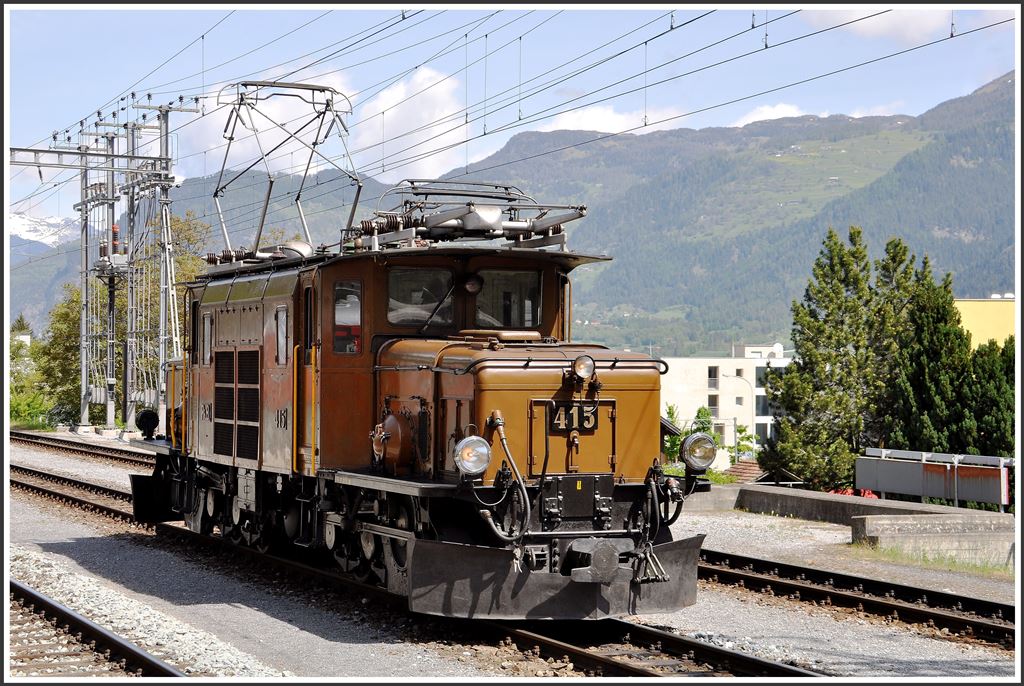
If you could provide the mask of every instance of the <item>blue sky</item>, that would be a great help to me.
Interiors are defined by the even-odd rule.
[[[201,10],[156,5],[154,9],[52,10],[5,6],[7,91],[5,99],[8,145],[47,145],[54,130],[77,132],[79,120],[95,121],[97,108],[133,119],[141,114],[119,98],[131,90],[160,102],[200,96],[206,115],[174,114],[176,174],[185,178],[219,170],[227,110],[217,110],[214,96],[219,86],[240,80],[282,78],[324,83],[353,96],[349,144],[362,171],[386,180],[437,175],[497,151],[516,133],[528,130],[581,129],[614,132],[640,127],[635,133],[665,128],[741,125],[754,120],[802,114],[918,114],[949,98],[961,96],[1016,67],[1020,11],[1014,6],[907,6],[867,19],[886,7],[849,5],[813,11],[779,7],[723,8],[569,9],[540,5],[515,10],[506,5],[479,5],[474,9],[426,5],[404,11],[391,5],[363,11],[328,5],[251,10],[229,4]],[[9,211],[69,216],[78,191],[74,182],[19,203],[15,202],[41,189],[37,170],[8,168]],[[957,38],[804,84],[753,97],[757,93],[949,37],[951,19]],[[286,146],[272,166],[281,171],[305,162],[300,150]],[[257,149],[254,140],[238,141],[231,163],[249,159]],[[70,178],[71,172],[44,171],[44,186]],[[289,120],[302,112],[282,103],[271,114]],[[1015,21],[974,33],[968,31],[1009,18]]]

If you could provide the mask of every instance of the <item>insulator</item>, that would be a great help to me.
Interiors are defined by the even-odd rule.
[[[395,231],[401,228],[401,218],[396,215],[388,215],[384,218],[385,230],[388,231]]]
[[[256,255],[254,251],[248,251],[244,248],[234,249],[234,261],[240,261],[248,257]]]
[[[209,252],[211,253],[207,253],[206,258],[205,257],[206,262],[212,265],[216,265],[218,262],[218,257],[216,253]]]
[[[233,262],[234,258],[235,251],[228,249],[224,249],[221,253],[221,261],[226,262]]]
[[[364,233],[372,233],[374,230],[374,221],[370,219],[365,219],[361,221],[360,226]]]

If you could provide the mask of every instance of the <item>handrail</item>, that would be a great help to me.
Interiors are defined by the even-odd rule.
[[[317,347],[315,343],[311,349],[312,393],[312,403],[311,401],[312,413],[311,462],[311,475],[316,476],[316,448],[317,426]]]
[[[169,395],[171,402],[169,423],[171,444],[172,449],[176,449],[175,432],[175,416],[173,403],[175,399],[175,371],[172,365],[169,370],[170,384],[170,391]]]
[[[293,383],[292,396],[292,462],[293,472],[298,472],[298,434],[297,430],[299,413],[298,412],[299,365],[298,363],[299,357],[300,344],[296,344],[293,349],[292,362],[292,378]]]
[[[188,360],[187,354],[183,354],[181,395],[183,415],[182,418],[182,452],[187,455],[188,453],[188,444],[187,439],[189,434],[188,429],[189,415],[187,401],[187,378],[188,368],[187,364]]]

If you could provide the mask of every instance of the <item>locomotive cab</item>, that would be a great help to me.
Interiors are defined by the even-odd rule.
[[[187,287],[188,347],[183,360],[169,368],[166,440],[146,443],[161,452],[153,477],[133,479],[137,512],[151,519],[183,518],[192,529],[262,548],[310,549],[352,576],[406,596],[413,611],[450,616],[506,618],[588,618],[675,610],[695,602],[697,561],[703,535],[674,539],[671,528],[689,494],[709,488],[702,476],[715,451],[710,436],[692,435],[684,448],[685,478],[663,473],[659,379],[668,367],[662,359],[571,341],[571,270],[606,258],[568,252],[561,224],[583,216],[586,208],[538,204],[509,186],[412,182],[402,187],[405,203],[364,222],[335,255],[299,244],[224,260],[214,255],[208,275]]]

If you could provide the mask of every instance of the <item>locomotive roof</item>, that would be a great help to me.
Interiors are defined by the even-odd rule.
[[[565,251],[549,251],[537,249],[496,246],[483,247],[479,246],[456,247],[450,244],[433,244],[422,247],[411,247],[391,248],[374,251],[368,250],[357,252],[329,253],[315,253],[311,256],[275,259],[251,259],[210,266],[206,273],[199,276],[198,281],[209,281],[244,274],[252,274],[318,265],[324,266],[344,261],[376,258],[441,257],[470,258],[484,256],[509,257],[526,261],[553,262],[568,271],[585,264],[608,261],[613,258],[603,255],[594,255]]]

